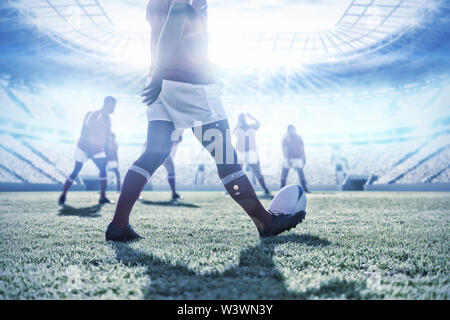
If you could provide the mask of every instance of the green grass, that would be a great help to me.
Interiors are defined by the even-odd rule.
[[[97,193],[72,193],[68,197],[68,204],[75,208],[62,211],[56,206],[57,193],[0,193],[0,299],[302,299],[450,299],[449,252],[450,193],[320,193],[308,195],[307,220],[295,229],[276,238],[260,241],[252,222],[229,197],[217,192],[184,192],[185,201],[193,205],[175,207],[164,205],[169,193],[160,192],[146,193],[145,198],[161,203],[137,203],[131,217],[133,226],[147,239],[129,244],[105,243],[104,232],[113,215],[114,205],[96,207]]]

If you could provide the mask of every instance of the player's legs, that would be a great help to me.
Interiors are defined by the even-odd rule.
[[[302,168],[297,168],[297,172],[299,179],[301,185],[305,192],[309,192],[307,185],[306,178],[305,176]]]
[[[117,191],[120,192],[121,190],[121,185],[120,172],[118,168],[114,168],[112,169],[111,169],[115,175],[116,176],[117,186]]]
[[[217,122],[205,125],[200,128],[193,128],[194,135],[211,154],[216,162],[218,174],[230,196],[239,204],[250,217],[260,231],[271,227],[272,218],[271,214],[263,207],[258,198],[251,183],[243,171],[241,166],[238,161],[236,152],[228,137],[229,133],[229,125],[227,120],[223,120]],[[214,149],[209,145],[215,145]]]
[[[99,170],[99,174],[100,194],[100,199],[106,199],[107,176],[107,172],[106,168],[107,162],[107,158],[95,158],[95,156],[92,160]]]
[[[287,179],[289,172],[290,168],[284,167],[283,167],[281,175],[281,178],[280,189],[283,188],[286,184]]]
[[[167,179],[172,192],[172,199],[176,199],[180,197],[177,193],[176,190],[176,180],[175,169],[172,156],[170,154],[166,159],[163,164],[167,172]]]
[[[112,223],[115,227],[122,228],[128,226],[129,222],[129,216],[133,207],[144,187],[147,183],[151,176],[169,155],[172,145],[172,134],[175,129],[172,122],[166,121],[152,121],[148,123],[147,145],[146,150],[127,172],[123,184],[122,191],[119,198]]]
[[[70,188],[77,177],[83,166],[83,162],[80,162],[76,161],[75,164],[74,168],[72,172],[67,179],[65,184],[64,186],[63,193],[66,194],[69,189]]]
[[[77,177],[83,166],[83,162],[76,161],[75,164],[74,168],[72,172],[66,180],[63,189],[62,193],[59,198],[58,203],[62,206],[65,202],[65,198],[68,191]]]
[[[254,175],[260,184],[266,194],[270,194],[270,192],[267,187],[265,183],[264,177],[261,172],[260,165],[259,161],[255,164],[249,164],[250,167]]]

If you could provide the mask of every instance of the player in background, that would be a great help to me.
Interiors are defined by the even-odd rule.
[[[336,184],[338,185],[342,185],[344,181],[347,176],[348,166],[348,162],[346,158],[342,156],[342,153],[340,148],[338,145],[334,145],[332,149],[332,155],[330,160],[332,164],[335,168],[335,176]]]
[[[182,139],[181,135],[178,141],[174,141],[169,155],[163,163],[163,165],[165,168],[167,172],[167,180],[172,192],[172,197],[171,199],[173,203],[177,203],[178,201],[182,199],[182,198],[176,191],[176,176],[175,171],[174,160],[178,147],[179,143],[183,140]]]
[[[239,116],[237,124],[232,133],[237,137],[236,148],[239,160],[251,169],[255,178],[257,179],[264,191],[264,196],[271,198],[270,192],[265,183],[264,177],[261,172],[259,157],[256,142],[256,132],[260,127],[260,122],[250,114],[246,115],[242,113]],[[252,121],[251,123],[247,122],[247,117]]]
[[[116,105],[116,99],[111,96],[105,97],[102,109],[88,112],[85,116],[83,123],[82,131],[75,152],[75,166],[72,172],[64,184],[63,191],[58,200],[58,205],[64,205],[66,200],[66,196],[69,189],[72,185],[82,168],[85,161],[92,159],[99,170],[100,197],[99,204],[112,203],[106,196],[107,175],[106,168],[110,144],[111,128],[111,122],[110,115],[114,112]]]
[[[107,169],[111,171],[115,174],[117,185],[117,191],[120,192],[121,188],[121,182],[119,169],[118,160],[118,144],[117,142],[115,133],[111,133],[110,141],[110,145],[108,154],[108,158]]]
[[[148,129],[146,150],[126,174],[121,194],[115,212],[114,218],[107,228],[105,236],[107,241],[128,241],[141,238],[129,224],[130,213],[143,188],[157,168],[161,165],[170,153],[177,130],[192,128],[194,135],[215,160],[219,176],[230,195],[252,219],[261,237],[273,236],[293,228],[305,218],[306,212],[302,211],[294,215],[272,214],[263,207],[237,159],[237,154],[230,141],[230,129],[225,111],[220,98],[220,89],[213,78],[208,55],[207,0],[150,0],[147,7],[147,18],[151,26],[151,49],[152,61],[151,76],[143,92],[144,102],[148,107]]]
[[[307,184],[303,169],[306,164],[306,162],[303,139],[301,137],[296,131],[296,127],[293,125],[289,125],[287,131],[286,135],[282,138],[282,148],[284,157],[283,166],[281,177],[281,183],[280,188],[283,188],[286,184],[287,177],[290,169],[296,170],[299,178],[300,183],[305,192],[309,193],[309,189],[307,188]]]
[[[162,164],[165,168],[167,172],[167,180],[172,192],[171,201],[172,203],[176,204],[179,200],[183,199],[176,191],[176,176],[175,171],[174,160],[178,147],[179,143],[181,143],[182,139],[182,134],[177,141],[173,141],[172,147],[169,155]],[[147,144],[145,142],[143,152],[144,154],[146,149]],[[144,200],[142,193],[138,200]]]

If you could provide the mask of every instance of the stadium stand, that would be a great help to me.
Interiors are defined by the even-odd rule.
[[[0,164],[0,182],[13,183],[23,183],[27,181],[24,179],[16,173],[12,171],[6,167]]]
[[[378,176],[377,184],[390,183],[415,183],[448,182],[448,166],[450,162],[449,134],[443,134],[429,139],[424,138],[363,145],[341,145],[342,155],[348,160],[349,165],[348,174],[361,175],[368,175],[373,174]],[[17,139],[6,135],[0,135],[3,146],[0,150],[3,159],[2,166],[2,182],[20,182],[20,178],[10,173],[14,172],[27,181],[43,183],[55,183],[53,179],[62,182],[72,168],[73,162],[74,142],[63,142],[47,140],[37,140],[26,138]],[[184,185],[193,185],[198,164],[203,162],[205,166],[205,186],[220,186],[221,183],[217,176],[214,162],[209,155],[203,155],[202,161],[202,152],[195,142],[188,141],[180,144],[175,160],[177,172],[177,183]],[[335,185],[335,171],[331,161],[332,145],[310,145],[306,144],[307,164],[305,168],[305,175],[311,185]],[[122,177],[142,151],[142,145],[136,144],[122,144],[119,148],[119,161]],[[282,157],[281,152],[270,159],[276,164],[269,168],[262,158],[262,169],[268,184],[275,186],[279,184],[279,177],[281,170]],[[166,170],[161,167],[155,173],[150,182],[154,185],[166,185]],[[98,170],[92,162],[88,160],[83,168],[81,176],[98,176]],[[262,143],[260,156],[280,147]],[[296,183],[298,178],[295,172],[291,172],[287,183]],[[15,153],[20,154],[21,158],[16,157]],[[10,172],[4,170],[6,167]]]
[[[56,183],[51,178],[37,168],[29,161],[23,157],[12,150],[0,144],[0,164],[11,172],[15,172],[16,175],[22,177],[24,181],[22,182],[31,183]],[[11,182],[10,180],[5,182]]]
[[[64,182],[64,176],[52,164],[45,160],[45,158],[34,152],[19,140],[11,136],[2,134],[0,135],[0,139],[2,146],[8,148],[9,151],[15,155],[20,155],[23,161],[27,161],[34,169],[44,175],[49,179],[55,183],[60,183]]]
[[[10,94],[14,97],[19,101],[29,110],[30,114],[34,121],[40,123],[44,122],[48,127],[61,127],[68,122],[66,118],[65,108],[61,108],[52,104],[44,98],[40,96],[39,92],[33,92],[26,88],[16,88],[12,89],[9,89]]]
[[[440,183],[446,183],[450,181],[450,165],[448,165],[447,168],[442,169],[441,171],[437,173],[433,176],[428,179],[431,179],[426,182]]]
[[[0,102],[2,106],[2,110],[8,111],[6,112],[2,112],[1,117],[13,120],[20,120],[29,119],[32,117],[31,113],[28,109],[24,109],[22,104],[21,106],[18,100],[14,101],[13,97],[10,92],[5,86],[1,85],[0,88]]]
[[[415,176],[413,172],[417,172],[416,169],[420,167],[432,158],[436,157],[439,153],[443,152],[446,147],[447,149],[450,136],[449,134],[443,134],[429,140],[423,144],[420,145],[418,149],[412,150],[406,154],[406,157],[402,158],[399,162],[395,163],[391,168],[387,170],[380,176],[376,182],[377,184],[396,183],[401,181],[406,182],[410,182],[418,179],[413,177]],[[435,170],[443,169],[441,168],[449,163],[444,161],[441,165],[435,168]],[[431,176],[433,172],[426,171],[425,175]],[[434,164],[439,165],[439,162]]]
[[[439,175],[443,174],[442,170],[447,170],[448,166],[446,165],[450,164],[450,144],[440,148],[426,158],[411,169],[406,172],[397,182],[400,183],[424,183],[435,182]],[[448,180],[442,182],[448,182]]]
[[[394,167],[396,163],[400,162],[407,155],[424,143],[425,139],[418,139],[416,140],[401,141],[389,143],[380,143],[364,145],[345,145],[341,147],[342,153],[348,161],[349,165],[349,173],[359,175],[374,174],[380,176],[389,168]]]
[[[450,116],[450,108],[444,108],[450,100],[450,85],[444,81],[440,83],[411,84],[400,89],[390,88],[372,91],[368,90],[353,94],[330,94],[326,92],[316,95],[307,94],[283,101],[245,98],[239,96],[225,99],[231,123],[243,109],[250,111],[264,109],[263,113],[257,115],[263,126],[258,134],[258,144],[262,169],[268,184],[274,186],[278,185],[281,170],[282,158],[279,141],[287,122],[301,120],[307,126],[298,126],[306,142],[307,164],[305,168],[306,177],[310,185],[335,185],[335,168],[331,161],[332,146],[338,144],[349,165],[347,174],[377,176],[376,184],[449,182],[449,140],[448,127]],[[2,111],[0,119],[0,182],[25,183],[62,183],[73,168],[73,155],[75,146],[74,135],[78,134],[80,123],[73,114],[81,115],[84,111],[61,107],[57,103],[46,98],[47,93],[24,86],[8,86],[8,81],[0,80],[0,100]],[[184,185],[194,184],[197,167],[202,162],[205,168],[204,182],[206,186],[221,186],[214,163],[209,155],[203,154],[197,141],[189,139],[180,144],[175,161],[177,168],[177,183]],[[374,121],[394,123],[394,129],[366,134],[351,133],[341,134],[332,132],[311,134],[307,125],[309,119],[313,123],[324,122],[352,124],[357,132],[367,124],[367,117],[374,117]],[[119,161],[122,178],[141,152],[143,142],[136,138],[119,145]],[[132,112],[125,112],[120,115],[122,123],[136,123],[146,116],[143,108],[134,106],[138,103],[131,98],[123,109],[134,108]],[[426,115],[426,123],[430,127],[439,122],[440,128],[432,128],[436,133],[411,133],[423,124],[422,114]],[[159,168],[150,181],[155,185],[167,184],[165,169]],[[98,176],[98,170],[90,160],[84,166],[81,176]],[[297,177],[295,172],[291,172],[287,183],[297,183]],[[292,112],[298,113],[298,118],[292,119]],[[274,108],[273,103],[278,103],[281,107]],[[273,123],[272,119],[280,119],[279,123]]]

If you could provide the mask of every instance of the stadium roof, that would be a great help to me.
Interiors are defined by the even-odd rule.
[[[263,31],[255,33],[253,28],[242,27],[239,35],[224,38],[220,37],[223,41],[211,43],[212,58],[220,65],[231,66],[239,63],[269,64],[273,63],[294,64],[309,64],[344,60],[375,51],[393,42],[407,31],[419,25],[425,13],[438,8],[440,1],[400,0],[329,0],[328,3],[321,1],[323,12],[333,12],[334,17],[324,13],[324,18],[329,23],[320,22],[325,28],[321,30],[319,25],[314,31],[304,31],[304,25],[295,22],[303,17],[291,12],[299,13],[300,9],[295,2],[284,0],[274,0],[261,1],[249,0],[245,2],[233,0],[209,0],[210,10],[236,6],[236,10],[251,10],[261,12],[284,8],[279,14],[285,15],[287,20],[286,25],[293,29],[275,29],[272,33],[259,26],[272,24],[264,21],[255,29]],[[85,54],[105,57],[118,61],[130,62],[137,61],[141,64],[149,65],[149,32],[143,12],[147,1],[77,0],[18,0],[13,2],[36,25],[63,45]],[[234,31],[229,22],[229,10],[224,18],[229,33]],[[112,16],[117,15],[118,8],[123,10],[121,22]],[[316,1],[307,1],[308,6],[318,5]]]

